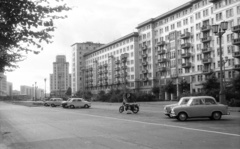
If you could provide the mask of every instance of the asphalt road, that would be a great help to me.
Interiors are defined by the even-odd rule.
[[[174,119],[170,119],[163,114],[163,105],[147,104],[140,104],[140,112],[137,114],[118,113],[118,108],[121,104],[93,103],[91,109],[64,109],[60,107],[31,107],[9,104],[0,101],[0,149],[83,149],[136,149],[185,149],[189,148],[200,149],[202,148],[207,149],[237,149],[240,145],[240,112],[233,112],[228,116],[223,116],[222,120],[218,121],[214,121],[207,119],[192,119],[185,122],[180,122]]]

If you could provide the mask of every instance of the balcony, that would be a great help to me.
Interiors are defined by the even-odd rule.
[[[148,73],[148,70],[147,69],[143,69],[142,72],[144,74]]]
[[[202,63],[207,64],[212,62],[212,58],[204,58],[202,61]]]
[[[240,25],[236,25],[238,26],[233,26],[231,30],[231,31],[235,33],[239,33],[240,31]]]
[[[211,25],[203,25],[201,28],[202,33],[203,32],[212,30],[211,29]]]
[[[187,38],[191,37],[191,33],[190,32],[186,32],[180,35],[182,36],[179,38],[183,39],[187,39]]]
[[[103,73],[107,74],[108,72],[108,70],[104,70]]]
[[[157,60],[159,61],[157,62],[161,63],[165,63],[166,62],[166,58],[162,58]]]
[[[119,64],[120,62],[120,60],[116,60],[115,63],[115,64]]]
[[[147,66],[148,63],[145,61],[143,61],[142,64],[143,66]]]
[[[113,82],[115,83],[113,84],[119,85],[121,83],[119,82],[121,81],[117,80]]]
[[[240,58],[240,52],[239,51],[237,52],[233,52],[233,57],[236,58]]]
[[[165,54],[166,52],[166,50],[160,50],[159,52],[158,50],[158,55]]]
[[[142,54],[142,58],[147,58],[147,54]]]
[[[165,67],[159,67],[159,71],[162,72],[166,71],[168,69]]]
[[[98,66],[98,69],[101,69],[102,67],[102,65]]]
[[[102,71],[99,71],[98,74],[101,75],[102,75]]]
[[[191,44],[189,43],[183,43],[182,45],[181,43],[181,48],[184,49],[186,49],[191,47]]]
[[[212,52],[212,47],[207,47],[202,49],[202,53],[208,53]]]
[[[122,73],[121,76],[122,78],[126,78],[127,77],[127,73]]]
[[[237,71],[240,71],[240,64],[235,64],[233,69]]]
[[[237,39],[233,39],[232,42],[233,45],[240,45],[240,38],[235,38]]]
[[[120,76],[120,74],[118,73],[114,75],[116,76],[114,77],[119,78]]]
[[[115,70],[115,71],[119,71],[120,69],[120,67],[116,67]]]
[[[127,69],[127,66],[122,66],[121,69],[123,70]]]
[[[164,46],[166,44],[165,41],[161,41],[157,43],[157,46]]]
[[[143,83],[144,82],[148,81],[148,79],[149,78],[145,77],[143,78],[142,79]]]
[[[217,0],[209,0],[209,2],[213,3],[219,1]]]
[[[211,69],[205,69],[201,72],[205,75],[207,75],[212,73],[214,71]]]
[[[146,51],[147,49],[147,45],[143,45],[142,48],[143,51]]]
[[[191,63],[189,62],[185,62],[187,63],[183,63],[182,66],[183,68],[187,68],[191,67]]]
[[[187,58],[191,57],[191,53],[187,52],[182,54],[182,58]]]
[[[108,64],[104,64],[103,67],[107,68],[108,66]]]
[[[171,74],[170,77],[174,79],[177,78],[178,78],[178,74],[174,73],[175,74]]]
[[[209,36],[201,38],[201,40],[203,43],[206,42],[210,42],[212,40],[211,36]]]

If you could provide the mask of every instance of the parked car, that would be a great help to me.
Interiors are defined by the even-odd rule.
[[[54,107],[62,105],[63,98],[62,100],[62,98],[50,98],[50,100],[46,101],[45,100],[44,106],[50,106]]]
[[[228,106],[226,105],[220,104],[216,102],[215,98],[214,98],[210,96],[197,96],[195,97],[191,97],[187,103],[188,104],[174,106],[171,110],[170,117],[172,117],[176,118],[180,121],[184,121],[188,119],[189,118],[201,118],[206,117],[215,120],[220,120],[223,114],[224,115],[229,115],[230,113],[228,110]]]
[[[179,102],[175,104],[172,104],[164,106],[164,113],[166,116],[170,117],[171,109],[176,106],[181,105],[187,104],[187,103],[191,97],[183,97],[181,98],[180,98]]]
[[[74,108],[79,107],[90,108],[91,106],[91,102],[89,102],[82,98],[71,98],[67,101],[67,105],[65,105],[65,107]]]

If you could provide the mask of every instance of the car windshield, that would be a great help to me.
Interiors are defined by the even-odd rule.
[[[178,104],[181,105],[186,105],[188,102],[190,98],[184,98],[180,99],[180,100]]]

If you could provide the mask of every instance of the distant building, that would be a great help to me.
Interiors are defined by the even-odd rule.
[[[50,92],[52,96],[64,96],[65,93],[69,86],[70,88],[71,86],[71,75],[69,73],[69,62],[66,62],[66,56],[64,55],[57,55],[56,58],[56,62],[53,62],[53,74],[50,74]]]
[[[6,75],[5,75],[2,73],[0,73],[0,96],[6,96],[7,94],[7,79]]]
[[[12,90],[14,91],[12,92],[14,96],[19,95],[20,95],[20,91],[16,90]]]
[[[72,92],[73,94],[77,92],[78,91],[83,89],[83,72],[85,64],[85,61],[83,56],[84,54],[96,49],[105,44],[89,42],[84,42],[86,43],[76,43],[71,46],[72,48]]]
[[[7,82],[7,94],[8,96],[12,96],[13,88],[13,86],[11,82]]]

